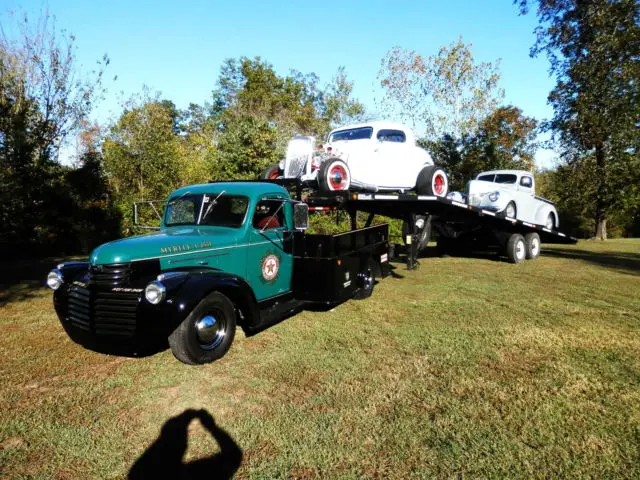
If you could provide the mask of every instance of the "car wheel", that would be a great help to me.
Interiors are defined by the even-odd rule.
[[[555,217],[553,213],[549,213],[546,220],[545,225],[546,228],[550,230],[551,230],[555,228]]]
[[[183,363],[194,365],[210,363],[220,358],[226,354],[234,340],[236,325],[236,312],[233,304],[226,296],[219,292],[213,292],[203,299],[171,334],[168,339],[173,355]]]
[[[448,190],[448,179],[446,173],[442,169],[432,165],[433,166],[427,166],[422,169],[417,177],[415,189],[418,195],[424,195],[446,197]]]
[[[415,215],[415,231],[417,235],[417,241],[416,250],[418,254],[426,248],[431,238],[431,215]],[[409,231],[408,223],[403,221],[402,230],[403,241],[406,243],[406,239]]]
[[[519,234],[512,234],[509,238],[507,242],[506,249],[506,255],[510,263],[518,264],[525,260],[526,256],[526,244],[525,240],[523,236]]]
[[[278,177],[282,176],[282,173],[280,169],[278,164],[271,166],[264,170],[261,176],[262,179],[273,180],[277,179]]]
[[[505,214],[507,218],[509,218],[516,219],[517,213],[517,209],[515,203],[511,200],[505,209]]]
[[[374,289],[375,283],[375,266],[370,258],[366,266],[357,276],[357,283],[358,287],[354,294],[354,299],[360,300],[368,298],[372,295]]]
[[[319,189],[322,191],[344,191],[349,190],[351,183],[351,178],[349,168],[345,162],[337,158],[331,158],[324,161],[321,166],[318,173],[318,179]]]
[[[534,232],[530,232],[525,236],[526,250],[526,259],[533,260],[537,258],[540,254],[540,246],[541,248],[540,238],[538,234]]]

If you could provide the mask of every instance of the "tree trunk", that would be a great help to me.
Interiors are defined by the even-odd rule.
[[[607,234],[606,223],[607,221],[604,202],[604,193],[605,183],[604,179],[605,175],[605,156],[603,145],[600,144],[596,146],[595,156],[596,154],[596,171],[597,179],[596,202],[595,225],[595,236],[596,240],[607,240]]]

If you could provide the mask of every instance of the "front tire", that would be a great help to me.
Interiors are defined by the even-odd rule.
[[[280,169],[278,164],[276,164],[271,166],[264,170],[261,176],[262,179],[270,180],[274,180],[283,175]]]
[[[526,257],[526,244],[525,239],[522,235],[518,234],[512,234],[509,238],[507,242],[506,249],[506,255],[510,263],[518,264],[524,261]]]
[[[325,192],[330,191],[344,191],[349,190],[351,183],[351,177],[349,168],[345,162],[337,158],[329,158],[322,163],[318,172],[318,185],[320,190]]]
[[[417,177],[415,189],[418,195],[424,195],[446,197],[448,190],[448,179],[446,173],[442,169],[434,165],[430,166],[427,166],[422,169]]]
[[[516,219],[517,215],[517,209],[515,204],[512,200],[511,203],[510,201],[505,209],[505,213],[506,217],[512,219]]]
[[[192,365],[199,365],[213,362],[226,354],[234,339],[236,327],[236,312],[233,304],[226,296],[219,292],[213,292],[204,298],[169,336],[169,342],[173,355],[181,362]]]

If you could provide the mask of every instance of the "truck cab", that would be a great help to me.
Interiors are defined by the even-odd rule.
[[[363,298],[371,294],[376,276],[384,276],[388,270],[386,259],[388,226],[382,225],[331,236],[305,234],[308,223],[308,205],[292,200],[283,186],[264,182],[227,182],[187,186],[173,192],[166,201],[159,230],[149,234],[126,238],[101,245],[92,252],[88,262],[69,262],[58,265],[48,276],[47,283],[54,291],[54,305],[62,325],[72,339],[90,348],[101,349],[108,344],[139,346],[152,339],[166,338],[177,359],[190,364],[207,363],[223,356],[231,345],[237,323],[249,335],[312,304],[333,305],[352,298]]]

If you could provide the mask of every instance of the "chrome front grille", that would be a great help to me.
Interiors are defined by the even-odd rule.
[[[113,287],[126,285],[130,282],[131,267],[131,263],[123,263],[119,264],[89,265],[89,281],[97,285],[109,286]]]
[[[68,319],[74,327],[103,336],[133,337],[136,331],[136,320],[140,294],[136,292],[113,292],[97,290],[93,291],[74,285],[70,288],[68,300]]]
[[[299,136],[295,137],[289,142],[286,153],[284,169],[284,178],[297,178],[305,173],[305,168],[313,153],[313,146],[315,141],[313,137]]]

